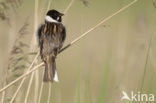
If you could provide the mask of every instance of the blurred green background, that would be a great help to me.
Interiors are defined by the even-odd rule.
[[[50,103],[124,103],[129,101],[121,101],[122,91],[125,91],[130,94],[132,90],[136,93],[142,90],[143,93],[151,93],[156,95],[156,34],[156,9],[153,4],[156,0],[139,0],[135,4],[112,18],[95,30],[91,32],[85,37],[72,46],[61,53],[57,58],[57,66],[60,82],[52,84]],[[132,1],[133,0],[88,0],[88,8],[83,4],[81,0],[75,0],[68,12],[63,18],[63,23],[66,27],[67,31],[67,36],[64,46],[98,23],[102,20],[115,12]],[[0,20],[0,76],[1,74],[0,83],[0,88],[5,87],[1,85],[5,78],[8,56],[10,50],[18,32],[18,31],[27,19],[28,24],[27,33],[28,34],[21,39],[30,46],[32,45],[30,41],[32,40],[34,29],[34,0],[23,0],[21,5],[14,10],[11,7],[8,11],[8,17],[10,20],[10,24],[8,24],[7,20]],[[38,21],[38,28],[41,23],[44,23],[45,12],[49,1],[47,0],[39,0]],[[63,12],[71,0],[52,0],[50,8]],[[24,100],[30,78],[29,75],[16,98],[15,103],[24,103]],[[4,103],[8,103],[13,94],[17,88],[20,81],[6,91],[5,99]],[[28,102],[33,103],[37,97],[34,93],[35,83],[35,77],[32,84],[30,93],[28,97]],[[43,91],[41,99],[41,103],[46,103],[48,96],[48,84],[44,84]],[[40,90],[42,79],[42,74],[44,67],[39,70],[39,84],[38,90]],[[24,73],[23,68],[15,72],[20,75]],[[8,75],[8,83],[15,79]],[[25,47],[24,52],[29,54],[29,49]],[[11,69],[9,69],[9,75],[13,75]],[[29,55],[31,59],[35,56]],[[0,1],[5,3],[5,0]],[[0,97],[3,97],[1,92]],[[28,68],[24,68],[25,71]]]

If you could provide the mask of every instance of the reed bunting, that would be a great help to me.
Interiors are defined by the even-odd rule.
[[[41,58],[43,61],[45,65],[45,70],[43,80],[45,82],[54,82],[52,81],[58,82],[58,75],[56,69],[56,64],[55,60],[58,53],[61,48],[62,47],[66,37],[66,31],[65,27],[62,23],[62,17],[64,14],[57,11],[53,9],[54,10],[49,10],[46,15],[45,19],[45,23],[40,26],[38,30],[38,37],[40,50],[40,54]]]

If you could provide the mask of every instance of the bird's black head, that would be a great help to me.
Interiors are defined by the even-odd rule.
[[[64,14],[57,11],[53,9],[51,10],[49,10],[46,15],[46,21],[49,22],[62,22],[62,17]]]

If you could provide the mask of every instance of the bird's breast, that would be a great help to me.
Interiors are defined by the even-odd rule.
[[[61,24],[53,23],[45,23],[44,29],[43,30],[43,34],[48,35],[53,34],[54,35],[59,33],[62,32],[62,25]]]

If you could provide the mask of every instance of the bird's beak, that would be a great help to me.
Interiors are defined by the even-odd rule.
[[[64,16],[64,14],[62,13],[60,13],[60,16]]]

